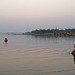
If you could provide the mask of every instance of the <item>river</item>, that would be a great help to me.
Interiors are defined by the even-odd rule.
[[[75,75],[75,70],[74,57],[70,54],[74,48],[73,49],[73,45],[75,44],[75,37],[54,37],[40,36],[24,35],[14,35],[0,34],[0,75]],[[4,38],[8,38],[8,42],[6,43],[4,42]]]

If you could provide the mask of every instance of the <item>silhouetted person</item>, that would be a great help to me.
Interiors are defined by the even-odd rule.
[[[74,65],[75,63],[75,55],[73,55],[74,57]]]
[[[73,57],[74,63],[75,65],[75,55],[73,55],[74,59]]]
[[[75,49],[70,53],[73,55],[75,55]]]
[[[6,44],[8,41],[6,37],[4,41]]]
[[[74,65],[75,63],[75,49],[74,50],[70,53],[74,56],[73,61],[74,59]],[[75,47],[75,45],[74,43],[74,49]]]
[[[75,55],[75,49],[70,53],[73,55]],[[75,48],[75,43],[74,46],[73,48]]]

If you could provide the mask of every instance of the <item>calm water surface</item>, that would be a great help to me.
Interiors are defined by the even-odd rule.
[[[54,37],[45,37],[25,35],[12,35],[0,34],[0,75],[75,75],[75,69],[74,58],[70,53],[73,49],[73,44],[75,44],[75,37],[56,37],[58,38]],[[8,42],[7,44],[3,41],[6,36],[8,38]]]

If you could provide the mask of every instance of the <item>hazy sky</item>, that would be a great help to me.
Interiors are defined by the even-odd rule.
[[[37,29],[52,29],[57,27],[59,29],[71,28],[75,28],[75,0],[0,0],[0,32],[22,32],[31,31]]]

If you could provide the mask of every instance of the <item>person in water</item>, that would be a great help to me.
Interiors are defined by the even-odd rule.
[[[8,41],[6,37],[4,41],[5,42],[7,43]]]
[[[75,55],[75,49],[70,53],[74,55]],[[74,43],[74,48],[75,48],[75,44]]]
[[[71,53],[71,54],[75,55],[75,48]]]

